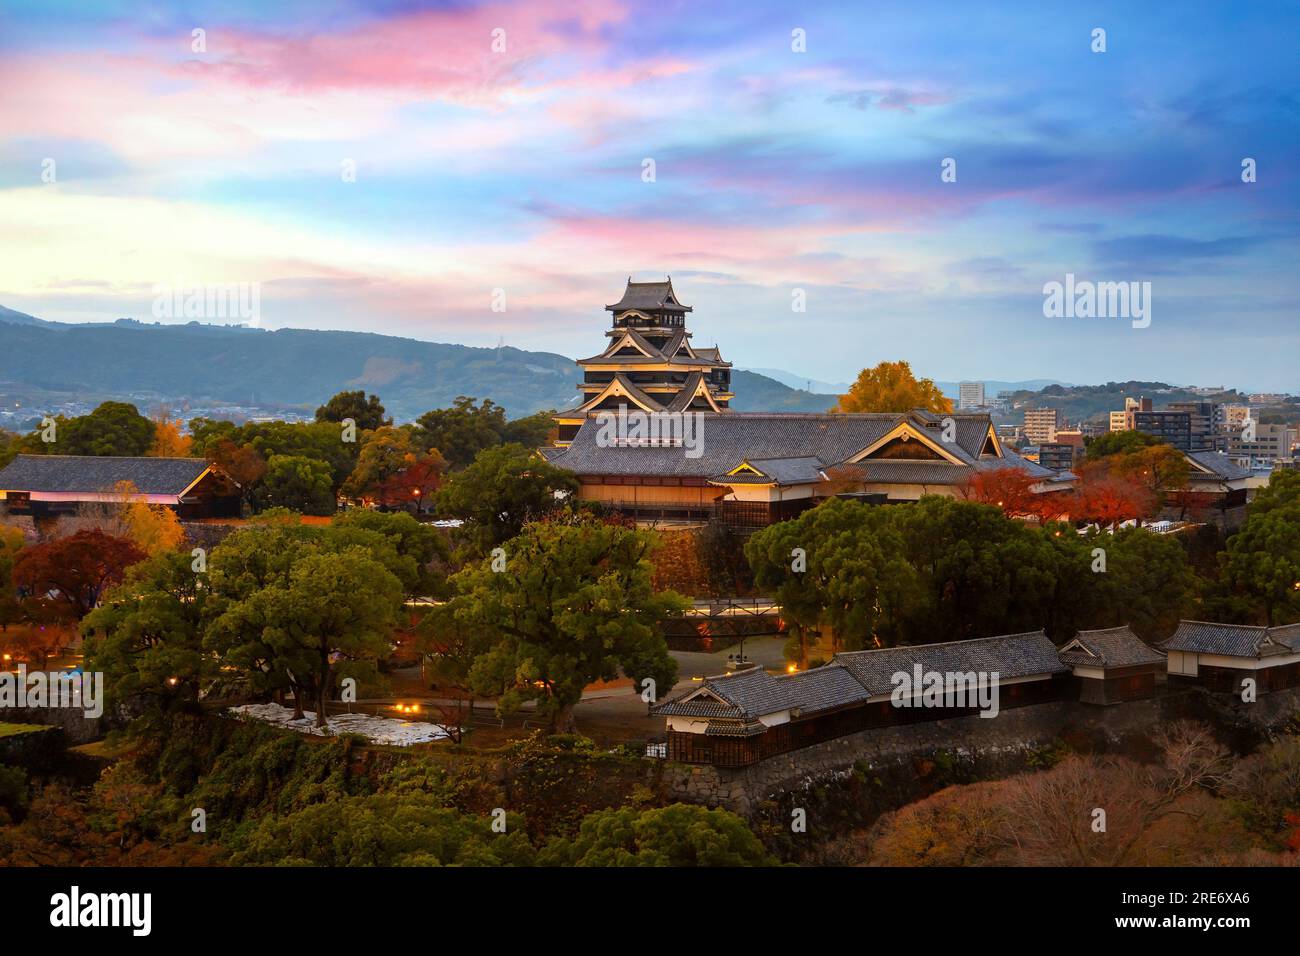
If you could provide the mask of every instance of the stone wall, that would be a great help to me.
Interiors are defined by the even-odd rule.
[[[106,709],[100,717],[87,717],[82,709],[76,708],[46,706],[48,707],[10,707],[0,708],[0,720],[21,723],[41,724],[61,728],[65,740],[73,746],[100,739],[110,731],[124,728],[139,712],[122,707]]]
[[[1065,742],[1076,748],[1102,752],[1121,747],[1135,738],[1147,738],[1155,728],[1181,718],[1206,720],[1227,731],[1240,733],[1247,724],[1261,737],[1294,718],[1300,703],[1300,688],[1266,695],[1255,705],[1234,704],[1196,689],[1174,691],[1154,698],[1104,707],[1067,700],[1003,710],[995,719],[971,716],[871,729],[765,759],[748,767],[735,769],[672,763],[664,766],[663,785],[672,799],[727,808],[746,816],[752,815],[760,802],[848,774],[856,765],[877,770],[945,753],[964,763],[972,779],[1000,776],[1021,770],[1035,753]]]

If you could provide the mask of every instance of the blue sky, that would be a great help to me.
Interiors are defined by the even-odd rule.
[[[132,4],[0,4],[0,304],[57,320],[147,319],[158,283],[260,282],[263,325],[354,329],[481,345],[508,344],[578,356],[593,353],[625,279],[673,276],[700,344],[718,343],[732,362],[840,381],[881,360],[903,358],[929,377],[1095,381],[1135,378],[1299,391],[1300,111],[1300,7],[1294,4],[1070,3],[695,4],[578,0],[570,3],[176,4],[141,15]],[[1044,318],[1042,285],[1069,274],[1095,281],[1151,282],[1152,324],[1139,330],[1123,319]],[[1241,182],[1243,158],[1257,161],[1257,182]],[[940,181],[943,159],[956,159],[956,182]],[[1106,52],[1091,51],[1093,29],[1106,30]],[[806,312],[792,312],[792,291],[804,290]],[[806,52],[792,51],[793,30],[805,31]],[[506,311],[491,310],[496,289],[505,290]]]

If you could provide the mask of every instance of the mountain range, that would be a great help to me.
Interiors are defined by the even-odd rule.
[[[793,389],[801,390],[838,397],[849,390],[851,383],[843,382],[827,382],[806,378],[785,370],[768,368],[754,368],[747,370],[773,379]],[[1035,392],[1052,385],[1066,386],[1070,384],[1053,379],[1033,379],[1020,381],[982,380],[985,387],[986,396],[991,400],[1000,392]],[[936,381],[936,384],[944,395],[955,400],[959,397],[959,382]]]
[[[480,348],[368,333],[293,329],[265,330],[225,325],[143,323],[132,319],[83,324],[52,322],[0,306],[0,384],[106,399],[128,400],[146,393],[161,400],[302,407],[310,411],[341,389],[364,389],[379,395],[397,421],[411,420],[429,409],[448,406],[459,395],[493,399],[513,418],[540,410],[570,408],[578,398],[579,371],[570,357],[509,347]],[[736,397],[733,407],[741,411],[826,411],[836,399],[797,389],[752,371],[733,370],[732,384]]]

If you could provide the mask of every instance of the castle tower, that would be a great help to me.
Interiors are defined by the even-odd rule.
[[[612,326],[606,333],[610,343],[601,354],[577,361],[584,374],[579,387],[585,397],[580,405],[557,414],[558,445],[567,445],[590,413],[626,406],[648,412],[727,411],[733,395],[729,388],[731,363],[722,361],[717,348],[693,348],[684,318],[693,309],[680,303],[669,279],[663,282],[634,282],[629,279],[621,301],[604,307],[612,314]]]

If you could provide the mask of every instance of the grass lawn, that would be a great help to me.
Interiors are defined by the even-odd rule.
[[[0,738],[15,736],[26,733],[30,733],[44,731],[50,729],[47,725],[33,724],[24,724],[0,722]]]
[[[130,741],[122,740],[118,741],[116,745],[111,745],[105,740],[99,740],[69,748],[71,751],[108,760],[114,761],[131,752],[134,745]]]

